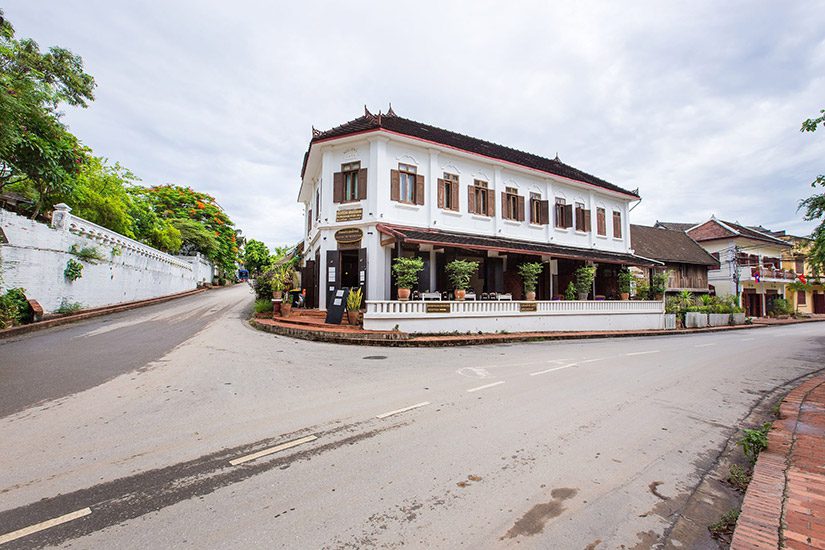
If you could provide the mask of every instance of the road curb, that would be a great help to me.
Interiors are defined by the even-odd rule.
[[[355,345],[398,347],[449,347],[543,341],[633,337],[670,336],[715,332],[725,332],[763,328],[771,325],[756,324],[694,329],[643,331],[625,331],[526,333],[469,335],[415,336],[400,332],[373,333],[365,332],[337,332],[329,330],[307,329],[276,323],[265,323],[253,318],[248,321],[252,327],[262,331],[284,336],[311,341]]]
[[[77,313],[33,323],[0,330],[0,340],[33,332],[97,317],[144,307],[194,295],[207,291],[207,287],[179,293],[143,300],[128,302],[111,306],[104,306],[81,311]]]
[[[775,549],[785,546],[785,532],[788,527],[788,511],[799,513],[804,505],[789,497],[790,472],[794,467],[792,456],[797,438],[797,430],[806,399],[814,390],[825,384],[825,375],[819,374],[800,384],[784,398],[780,406],[780,420],[774,421],[768,436],[768,447],[760,453],[754,469],[751,481],[748,486],[730,546],[731,550],[760,549]],[[814,529],[811,525],[797,523],[792,526],[799,536],[799,530]],[[796,548],[798,540],[792,540],[790,546]],[[808,485],[814,484],[808,479]]]

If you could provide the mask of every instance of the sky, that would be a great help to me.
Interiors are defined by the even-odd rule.
[[[80,55],[97,82],[96,99],[87,109],[65,108],[64,122],[94,153],[132,169],[146,184],[176,183],[213,194],[247,238],[257,238],[271,246],[297,243],[303,236],[303,208],[296,202],[302,161],[313,127],[327,129],[362,115],[366,104],[373,113],[391,106],[398,115],[552,158],[557,154],[562,161],[627,189],[638,189],[643,199],[631,213],[631,223],[648,224],[660,221],[702,222],[711,216],[805,235],[814,227],[797,212],[798,200],[813,193],[809,183],[825,169],[825,132],[800,133],[801,122],[825,109],[825,2],[763,1],[491,2],[418,1],[414,2],[290,2],[187,0],[4,0],[3,9],[20,37],[32,37],[44,48],[57,44]]]

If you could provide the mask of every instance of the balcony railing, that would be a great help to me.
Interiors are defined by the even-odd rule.
[[[750,276],[744,278],[756,280],[757,274],[760,280],[794,281],[798,276],[792,271],[763,267],[748,266],[743,268],[743,273],[747,275],[749,273]]]
[[[532,314],[546,315],[551,314],[591,314],[598,315],[618,313],[663,313],[663,301],[622,301],[584,300],[582,301],[366,301],[366,317],[425,316],[429,317],[454,315],[463,316],[503,316]]]

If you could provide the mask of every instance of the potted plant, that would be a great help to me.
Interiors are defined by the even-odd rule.
[[[536,298],[536,289],[539,277],[543,270],[544,265],[540,262],[526,262],[518,265],[518,272],[522,279],[527,301],[534,301]]]
[[[632,284],[635,278],[634,277],[627,267],[623,267],[618,274],[618,283],[620,296],[621,300],[629,300],[629,297]]]
[[[667,287],[668,275],[665,271],[655,272],[652,279],[649,292],[655,300],[662,300],[664,294]]]
[[[596,273],[596,267],[592,266],[584,265],[575,270],[575,285],[577,294],[579,300],[586,300],[592,288]]]
[[[455,296],[457,300],[464,300],[466,293],[466,289],[469,287],[471,278],[478,270],[478,263],[473,261],[459,260],[454,260],[445,266],[448,277],[455,290]]]
[[[423,259],[419,257],[400,257],[395,259],[392,268],[398,288],[398,299],[402,301],[407,301],[410,296],[411,290],[418,282],[419,275],[424,267]]]
[[[276,278],[280,283],[283,295],[281,305],[281,313],[282,317],[287,317],[291,314],[292,304],[291,292],[294,274],[294,270],[290,267],[285,266],[278,271]]]
[[[564,296],[565,301],[574,301],[576,298],[576,288],[574,282],[570,281],[565,291]]]
[[[363,287],[359,287],[356,289],[351,289],[347,297],[346,305],[347,319],[349,324],[355,326],[361,326],[363,319],[363,315],[361,310],[361,306],[363,297]]]

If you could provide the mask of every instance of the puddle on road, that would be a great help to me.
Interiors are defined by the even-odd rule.
[[[500,540],[511,539],[520,536],[531,536],[542,532],[547,522],[559,516],[565,509],[563,505],[564,501],[573,497],[578,493],[578,489],[572,488],[558,488],[551,491],[552,500],[548,502],[537,504],[532,508],[523,516],[515,522],[513,526]]]

